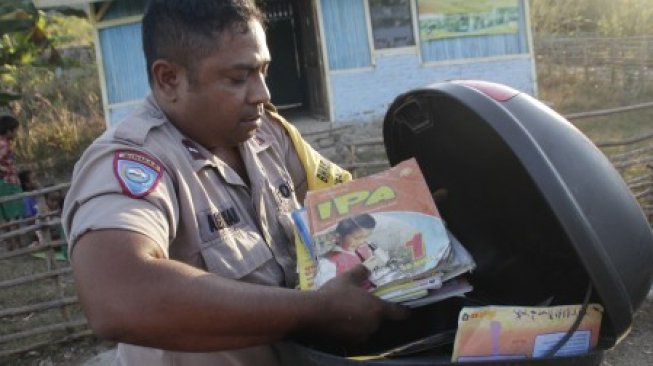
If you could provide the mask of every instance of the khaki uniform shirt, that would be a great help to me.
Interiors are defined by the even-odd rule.
[[[76,165],[64,207],[63,221],[73,256],[76,240],[89,230],[108,229],[130,230],[148,236],[157,243],[168,257],[225,277],[264,285],[294,287],[297,280],[292,240],[282,217],[298,207],[297,196],[303,197],[306,190],[305,172],[284,129],[266,116],[254,137],[241,144],[240,149],[250,182],[249,187],[235,171],[206,149],[183,135],[167,120],[150,95],[141,110],[105,133],[89,147]],[[172,352],[121,344],[118,348],[118,363],[128,365],[258,365],[275,364],[275,357],[269,346],[214,353],[194,353]]]

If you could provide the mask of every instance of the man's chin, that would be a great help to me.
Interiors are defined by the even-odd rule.
[[[244,130],[240,133],[238,137],[237,136],[238,143],[243,143],[249,140],[255,136],[258,130],[258,128],[253,128],[255,129],[250,129]]]

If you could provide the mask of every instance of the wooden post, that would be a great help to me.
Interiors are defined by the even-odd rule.
[[[589,55],[588,46],[587,44],[582,46],[583,59],[584,77],[584,81],[587,82],[589,81],[590,58]]]
[[[648,48],[647,50],[648,43],[646,38],[642,38],[640,48],[640,65],[638,74],[639,84],[640,90],[646,86],[647,80],[646,75],[648,71],[647,69],[648,53]]]

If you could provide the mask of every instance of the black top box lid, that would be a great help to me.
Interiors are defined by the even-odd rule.
[[[597,147],[565,118],[532,97],[503,85],[473,80],[461,80],[435,84],[408,92],[397,97],[386,114],[383,129],[386,152],[392,165],[414,156],[418,161],[432,192],[436,192],[438,207],[449,229],[473,255],[478,265],[471,278],[475,289],[471,296],[481,303],[515,305],[550,305],[582,303],[589,285],[593,287],[591,301],[601,303],[605,309],[601,335],[603,346],[611,347],[630,329],[634,313],[647,296],[653,276],[653,234],[639,205],[620,175]]]

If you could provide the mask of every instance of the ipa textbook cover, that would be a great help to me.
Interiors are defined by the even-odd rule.
[[[309,192],[305,200],[305,207],[291,215],[297,234],[298,269],[301,289],[316,289],[335,276],[362,262],[370,271],[370,276],[364,286],[386,300],[404,302],[422,298],[441,287],[446,279],[444,268],[450,268],[451,261],[464,262],[462,272],[470,271],[474,264],[470,256],[460,245],[453,249],[451,238],[439,213],[416,160],[410,159],[382,172],[328,188]]]

